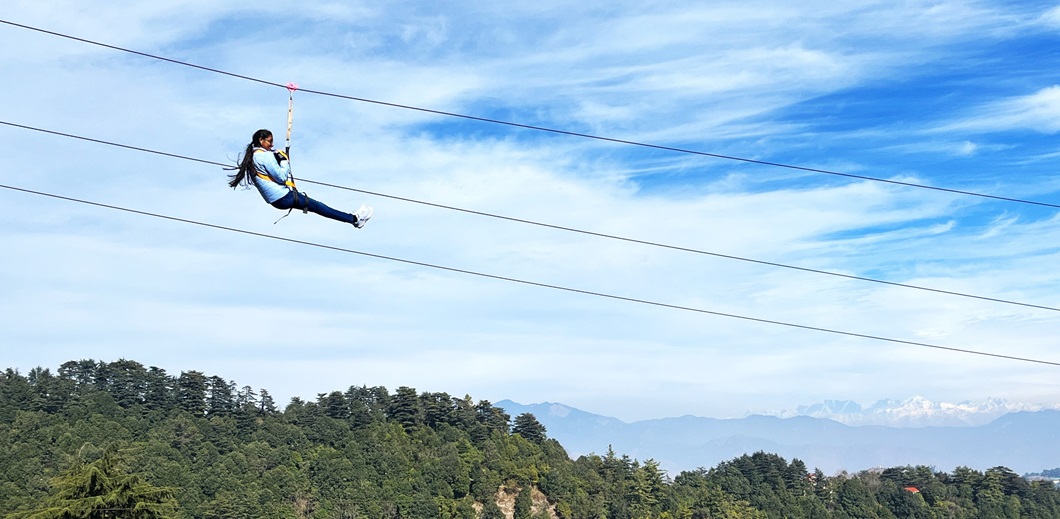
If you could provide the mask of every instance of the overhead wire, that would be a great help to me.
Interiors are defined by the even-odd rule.
[[[813,326],[710,310],[600,292],[492,274],[372,253],[325,244],[290,238],[188,219],[40,191],[0,183],[0,188],[50,198],[118,211],[253,236],[400,263],[507,282],[651,306],[730,318],[759,323],[912,346],[973,355],[1047,365],[1060,366],[1060,362],[952,347]]]
[[[768,266],[879,284],[992,302],[1060,312],[1060,308],[940,289],[804,267],[672,245],[562,226],[436,203],[303,178],[299,178],[300,182],[318,185],[450,210],[509,221],[626,242],[716,257]],[[4,125],[59,136],[148,153],[229,168],[229,164],[103,140],[29,126],[0,120],[0,125]]]
[[[8,189],[199,225],[254,235],[384,259],[467,274],[561,290],[652,305],[817,331],[971,354],[1053,365],[1060,363],[922,343],[796,324],[680,306],[504,277],[401,259],[285,238],[183,219],[4,185],[0,186]],[[852,174],[767,161],[718,154],[556,129],[424,108],[302,88],[302,92],[496,124],[623,144],[769,166],[827,174],[1011,202],[1058,208],[1058,204],[1035,201]],[[584,231],[445,206],[308,180],[306,182],[479,214],[588,234],[752,262],[904,287],[1051,310],[1058,310],[1053,308],[872,279],[712,253]],[[272,86],[287,88],[286,85],[261,79],[89,40],[0,19],[1,23],[133,54]],[[84,138],[91,141],[200,162],[227,166],[215,162],[168,153]],[[36,129],[65,136],[71,135]]]
[[[739,162],[843,177],[923,189],[994,200],[1060,209],[1060,204],[1009,197],[930,185],[835,171],[783,163],[735,156],[597,135],[470,115],[329,92],[299,87],[300,92],[451,117],[536,131],[646,148],[707,157]],[[179,65],[271,86],[287,89],[288,85],[236,73],[121,47],[1,19],[0,23],[24,29]]]

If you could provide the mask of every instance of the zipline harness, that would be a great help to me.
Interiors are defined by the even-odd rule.
[[[298,89],[298,85],[294,83],[287,83],[286,86],[289,92],[289,97],[287,125],[285,149],[283,152],[277,151],[273,153],[277,155],[277,163],[281,158],[289,161],[289,157],[291,145],[291,141],[293,117],[293,94]],[[285,184],[295,194],[296,198],[301,197],[303,206],[302,210],[304,214],[308,214],[307,194],[299,191],[296,186],[294,177],[292,172],[288,171],[288,178]],[[257,176],[267,181],[274,182],[272,178],[257,171]],[[287,213],[274,222],[274,225],[291,214],[294,207],[291,207]],[[260,148],[254,152],[268,151]]]

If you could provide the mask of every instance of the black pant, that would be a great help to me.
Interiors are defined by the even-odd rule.
[[[292,209],[307,210],[316,214],[332,219],[352,224],[357,220],[354,215],[336,210],[318,201],[311,199],[304,193],[292,190],[287,195],[271,204],[275,208],[283,210]]]

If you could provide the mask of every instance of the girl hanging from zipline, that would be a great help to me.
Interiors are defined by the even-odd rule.
[[[273,151],[273,133],[266,129],[260,129],[254,133],[240,160],[237,173],[229,176],[229,186],[234,188],[241,184],[248,187],[253,184],[267,202],[277,209],[286,210],[300,209],[304,212],[312,212],[325,217],[351,224],[362,229],[374,211],[370,206],[362,205],[355,213],[348,213],[336,210],[299,192],[295,186],[287,154],[282,151]]]

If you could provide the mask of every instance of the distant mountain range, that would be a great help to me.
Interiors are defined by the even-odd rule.
[[[714,467],[721,462],[758,451],[778,454],[789,460],[799,458],[810,468],[818,468],[830,475],[845,470],[852,472],[878,467],[926,465],[948,473],[960,465],[983,471],[994,466],[1004,466],[1022,474],[1060,467],[1060,410],[1018,411],[1002,415],[983,425],[912,427],[869,425],[849,425],[830,419],[807,416],[788,417],[755,415],[737,419],[717,419],[688,416],[640,421],[629,423],[554,403],[523,405],[505,399],[494,404],[514,417],[523,413],[531,413],[546,427],[548,436],[557,439],[573,458],[588,453],[605,454],[609,448],[639,460],[654,459],[673,476],[683,470]],[[876,414],[876,405],[863,411],[855,405],[837,403],[819,408],[807,406],[803,411],[843,415]],[[940,409],[950,410],[950,406],[938,405]]]
[[[969,426],[984,425],[1006,414],[1017,412],[1033,412],[1049,409],[1060,409],[1060,405],[1029,404],[1009,402],[1003,399],[992,398],[978,404],[970,402],[953,403],[933,402],[918,395],[906,400],[881,400],[865,408],[855,402],[847,400],[829,400],[811,405],[797,407],[795,411],[769,412],[755,413],[785,418],[800,416],[829,419],[848,425],[878,425],[896,427],[952,426]]]

